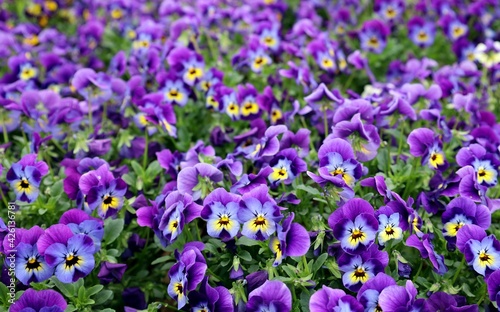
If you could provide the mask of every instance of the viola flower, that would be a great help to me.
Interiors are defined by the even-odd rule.
[[[276,186],[280,183],[291,184],[296,177],[307,170],[307,165],[305,161],[298,157],[296,150],[292,148],[288,148],[283,150],[276,154],[269,164],[273,171],[268,178],[272,185]]]
[[[204,75],[205,69],[205,65],[202,56],[195,52],[187,48],[183,47],[179,47],[172,50],[169,54],[167,58],[168,63],[174,71],[176,71],[186,84],[190,86],[193,86],[201,80]]]
[[[429,311],[451,311],[455,310],[470,311],[479,311],[478,305],[466,305],[466,298],[458,295],[452,295],[442,291],[438,291],[440,292],[436,292],[429,296],[428,300],[426,302],[427,307]]]
[[[343,205],[331,214],[328,220],[328,224],[333,230],[334,237],[340,241],[342,249],[346,252],[354,255],[359,254],[368,249],[373,244],[378,228],[378,222],[374,215],[374,208],[366,201],[359,198],[354,198],[349,200]]]
[[[391,215],[381,214],[378,215],[379,226],[378,243],[382,246],[384,246],[386,242],[393,239],[398,241],[403,239],[403,231],[399,225],[400,217],[399,213],[392,213]]]
[[[421,255],[423,259],[429,258],[436,272],[441,275],[444,275],[448,270],[444,262],[444,258],[442,255],[438,255],[435,251],[431,241],[430,240],[429,234],[424,234],[420,240],[416,234],[412,234],[406,241],[406,245],[415,248],[419,250]]]
[[[170,297],[177,300],[178,304],[178,309],[182,309],[186,304],[188,299],[187,294],[190,291],[194,290],[203,279],[207,268],[206,262],[199,248],[203,249],[203,244],[196,242],[185,244],[184,249],[181,254],[176,250],[175,254],[177,261],[171,268],[169,271],[170,282],[168,286],[168,293]]]
[[[386,24],[379,20],[373,19],[375,20],[369,20],[364,22],[362,27],[359,33],[359,41],[360,39],[362,49],[368,51],[379,54],[384,50],[387,43],[387,38],[390,34],[390,30]]]
[[[442,150],[442,144],[438,137],[434,133],[433,131],[427,128],[419,128],[412,131],[409,135],[407,141],[410,147],[410,152],[413,156],[418,157],[422,156],[422,165],[427,164],[430,168],[435,169],[442,171],[448,167],[448,163]]]
[[[280,76],[295,80],[296,85],[302,85],[304,93],[309,93],[311,89],[315,89],[317,87],[317,83],[315,80],[314,76],[311,71],[306,62],[304,62],[299,65],[297,65],[291,61],[288,62],[289,69],[280,69],[279,72]]]
[[[17,250],[15,262],[16,262],[15,272],[16,276],[24,285],[28,285],[32,282],[41,282],[51,277],[55,270],[47,264],[44,257],[38,251],[36,244],[39,238],[44,232],[44,230],[37,226],[35,226],[28,230],[20,229],[17,232],[16,243],[15,241],[16,246],[9,245],[7,249],[13,249]]]
[[[309,303],[309,308],[310,312],[317,312],[340,311],[345,310],[355,312],[364,312],[363,306],[352,296],[346,294],[343,290],[337,289],[333,289],[324,285],[323,285],[321,289],[314,293],[311,297]]]
[[[308,233],[302,225],[292,222],[295,216],[293,212],[286,218],[282,221],[282,225],[277,224],[277,237],[273,237],[270,241],[269,246],[272,251],[276,254],[276,258],[272,266],[277,266],[288,256],[298,257],[306,254],[310,246],[310,238]]]
[[[50,227],[42,234],[37,243],[39,253],[44,256],[47,263],[50,267],[54,268],[56,277],[63,283],[71,283],[88,275],[94,267],[95,263],[94,257],[95,247],[92,239],[88,236],[84,234],[73,234],[70,228],[67,225],[57,224]]]
[[[30,203],[36,200],[38,196],[41,179],[44,176],[48,173],[48,167],[46,163],[42,161],[36,161],[37,155],[35,154],[28,154],[23,156],[21,160],[13,164],[6,174],[6,179],[11,185],[16,195],[16,199],[22,201]]]
[[[308,52],[312,55],[315,61],[320,68],[328,72],[333,72],[337,70],[337,66],[335,61],[336,49],[337,43],[333,44],[331,48],[329,49],[324,39],[317,39],[310,42],[307,47]]]
[[[243,195],[253,189],[261,185],[268,185],[266,180],[268,176],[272,173],[272,167],[265,167],[260,170],[257,174],[246,174],[242,175],[240,179],[235,183],[233,185],[230,190],[233,193],[238,193]]]
[[[447,37],[453,41],[455,41],[460,38],[467,36],[469,30],[467,24],[463,23],[458,17],[447,14],[441,18],[439,22],[442,28],[443,28],[443,32],[447,35]]]
[[[275,24],[268,22],[262,22],[257,25],[256,33],[259,35],[259,41],[261,45],[266,47],[274,52],[278,51],[280,47],[281,39],[279,35],[279,24]]]
[[[245,86],[241,85],[238,85],[237,98],[239,104],[240,102],[240,113],[241,119],[246,120],[251,120],[256,118],[260,116],[261,111],[257,102],[257,98],[258,94],[256,89],[250,84],[246,84]]]
[[[500,243],[493,234],[486,237],[486,233],[484,229],[476,225],[471,224],[469,225],[464,225],[457,233],[457,247],[464,255],[468,265],[472,265],[475,271],[483,276],[487,276],[494,271],[500,269]]]
[[[405,5],[404,1],[398,0],[379,0],[375,2],[374,9],[381,18],[386,21],[393,23],[400,19],[405,9]]]
[[[246,311],[251,312],[269,311],[284,312],[291,311],[292,307],[292,298],[291,293],[287,286],[282,282],[278,280],[269,281],[268,279],[264,284],[250,292],[246,306]]]
[[[206,71],[203,77],[198,84],[198,88],[205,92],[209,92],[211,90],[217,85],[221,83],[222,83],[224,77],[224,73],[216,68],[211,68],[210,70]]]
[[[417,294],[417,290],[414,285],[410,280],[407,280],[405,286],[392,285],[387,287],[379,293],[378,304],[382,311],[394,312],[397,311],[425,311],[425,299],[416,299]]]
[[[492,302],[496,302],[497,306],[500,306],[500,270],[495,270],[486,280],[489,297]]]
[[[97,276],[98,277],[100,282],[104,285],[108,284],[112,282],[120,282],[126,269],[127,269],[127,264],[112,263],[105,261],[101,263],[101,267],[99,272]]]
[[[355,160],[355,156],[351,146],[347,141],[339,138],[325,140],[325,141],[318,150],[319,168],[320,176],[333,182],[338,186],[346,185],[352,188],[354,184],[362,175],[362,166],[359,162]]]
[[[207,231],[210,236],[227,240],[236,236],[240,228],[240,223],[238,217],[238,213],[241,196],[226,192],[223,188],[218,188],[213,191],[204,199],[203,208],[201,211],[201,218],[207,221]]]
[[[214,99],[218,104],[219,102],[220,110],[226,113],[233,121],[240,119],[240,109],[236,93],[233,89],[225,86],[219,83],[214,89]]]
[[[166,246],[174,242],[181,233],[182,233],[184,226],[196,218],[199,217],[202,207],[194,202],[192,197],[188,194],[183,194],[177,191],[175,191],[168,194],[165,199],[165,211],[160,211],[158,215],[152,217],[157,220],[158,224],[157,228],[152,227],[158,237],[163,245]],[[138,218],[144,218],[147,214],[147,210],[143,210],[139,212],[140,208],[137,213]],[[144,226],[142,221],[139,225]]]
[[[68,226],[74,234],[85,234],[91,237],[93,239],[97,252],[100,248],[101,244],[104,234],[104,224],[102,220],[92,217],[83,211],[78,209],[72,209],[65,212],[61,217],[59,221],[60,224],[64,224]]]
[[[191,292],[188,296],[190,305],[192,311],[221,311],[234,312],[233,299],[229,291],[229,290],[222,286],[218,286],[214,288],[208,284],[208,277],[204,277],[203,281],[201,282],[199,290]]]
[[[376,245],[372,245],[369,249],[359,255],[352,255],[345,253],[339,257],[338,262],[340,271],[344,272],[342,279],[344,287],[355,292],[359,290],[362,285],[379,273],[384,271],[384,267],[388,265],[389,259],[387,252],[382,252],[378,250]]]
[[[245,65],[249,66],[252,71],[256,73],[260,73],[264,67],[269,65],[272,63],[272,59],[270,57],[266,52],[266,46],[261,44],[259,38],[256,36],[251,36],[248,41],[249,42],[246,47],[242,49],[238,54],[234,56],[232,60],[232,64],[238,67]]]
[[[179,172],[177,179],[177,187],[179,192],[188,194],[192,196],[194,200],[203,199],[208,195],[214,184],[222,181],[223,177],[223,173],[214,166],[206,163],[199,163],[191,167],[186,167]]]
[[[454,248],[456,241],[456,235],[460,228],[467,224],[475,224],[485,229],[489,228],[491,221],[491,214],[490,209],[482,204],[478,205],[471,199],[464,197],[461,197],[451,200],[442,216],[443,230],[443,234],[451,247]]]
[[[475,59],[481,64],[487,68],[492,68],[499,64],[500,64],[500,42],[497,41],[493,42],[489,39],[486,44],[482,43],[478,44],[474,50],[474,55]]]
[[[362,285],[357,294],[358,301],[362,304],[366,311],[377,311],[381,310],[378,302],[380,294],[386,287],[397,285],[394,279],[390,276],[382,272],[370,279]]]
[[[163,72],[158,74],[156,78],[158,80],[159,88],[160,93],[163,94],[163,98],[167,103],[171,103],[183,107],[187,104],[190,94],[189,90],[186,84],[172,72],[167,73]]]
[[[283,123],[284,119],[284,115],[282,110],[278,101],[274,95],[271,87],[268,86],[264,89],[263,93],[258,95],[256,100],[259,107],[264,111],[266,111],[270,119],[272,126],[279,123]]]
[[[283,125],[277,125],[275,126],[271,126],[266,129],[264,133],[264,136],[257,140],[255,144],[249,146],[244,149],[245,158],[255,160],[260,159],[266,156],[272,156],[276,155],[279,151],[279,141],[277,136],[287,131],[287,127]]]
[[[47,311],[56,312],[62,312],[66,310],[67,304],[63,296],[59,293],[55,291],[50,289],[42,290],[37,291],[32,288],[28,288],[10,308],[9,312],[19,312],[28,311],[43,312]]]
[[[261,185],[244,194],[240,203],[240,208],[238,212],[238,218],[243,224],[242,235],[246,236],[251,239],[264,241],[265,240],[276,231],[276,223],[280,221],[282,217],[280,209],[268,193],[268,189],[266,185]]]
[[[497,184],[498,169],[500,162],[493,154],[488,153],[484,147],[478,144],[472,144],[468,147],[464,147],[460,149],[456,156],[456,160],[459,165],[466,168],[460,169],[458,173],[462,178],[461,186],[464,182],[464,176],[468,174],[471,171],[475,173],[472,176],[475,182],[482,186],[491,187]]]
[[[423,17],[415,16],[409,20],[407,25],[408,29],[409,36],[413,43],[422,48],[430,47],[433,43],[435,38],[435,27],[433,23],[422,18]]]

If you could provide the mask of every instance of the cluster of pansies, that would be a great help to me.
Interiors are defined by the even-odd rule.
[[[496,0],[463,1],[445,0],[306,1],[138,0],[40,0],[31,1],[0,1],[0,92],[0,260],[0,304],[2,311],[195,311],[202,312],[379,311],[491,311],[500,306],[500,186],[498,182],[500,148],[500,3]]]

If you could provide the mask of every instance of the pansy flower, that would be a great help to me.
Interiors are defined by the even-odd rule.
[[[71,209],[62,214],[59,220],[59,223],[68,225],[74,234],[85,234],[91,237],[93,239],[97,252],[100,248],[101,244],[104,234],[104,224],[102,220],[90,216],[85,212],[79,209]]]
[[[50,267],[54,268],[56,277],[63,283],[71,283],[88,275],[93,270],[95,263],[94,255],[95,251],[95,247],[92,238],[84,234],[73,234],[69,226],[61,224],[57,224],[50,227],[42,234],[37,243],[38,252],[45,257],[45,260]]]
[[[64,298],[61,294],[56,291],[51,289],[41,290],[35,290],[32,288],[28,288],[19,298],[14,304],[12,304],[9,310],[11,312],[25,312],[29,311],[42,312],[61,312],[65,311],[68,306]]]
[[[318,312],[341,311],[362,312],[364,311],[363,307],[355,298],[351,296],[346,294],[344,290],[338,289],[333,289],[327,286],[323,285],[321,289],[315,292],[311,297],[309,301],[309,308],[310,312]]]
[[[41,178],[48,173],[48,167],[46,163],[42,161],[36,161],[37,155],[35,154],[27,154],[21,158],[21,160],[13,164],[6,174],[6,179],[11,185],[16,195],[17,200],[31,203],[38,197]]]
[[[402,15],[404,11],[405,7],[404,1],[398,0],[377,0],[375,2],[374,9],[381,18],[386,21],[390,22],[394,22],[399,19]]]
[[[492,302],[496,302],[497,306],[500,306],[500,270],[495,270],[486,280],[489,297]]]
[[[387,253],[379,251],[376,245],[372,245],[369,249],[358,255],[352,255],[345,253],[339,257],[338,262],[339,268],[343,273],[342,279],[344,287],[352,291],[358,291],[362,285],[379,273],[384,271],[384,267],[388,265],[389,258]]]
[[[277,236],[272,238],[269,244],[270,248],[276,256],[273,266],[277,266],[288,256],[298,257],[306,254],[310,246],[310,238],[308,233],[304,227],[298,223],[292,222],[295,216],[292,212],[290,216],[284,219],[281,225],[277,223]]]
[[[453,41],[455,41],[461,37],[465,37],[468,33],[468,28],[467,24],[463,23],[459,17],[455,16],[450,15],[452,14],[446,14],[440,19],[439,24],[443,27],[443,31],[447,37]]]
[[[465,225],[457,232],[457,247],[464,255],[468,265],[472,266],[476,272],[484,276],[487,276],[494,271],[500,269],[500,243],[493,234],[488,236],[487,235],[484,229],[476,225],[471,224]]]
[[[268,193],[268,189],[266,185],[261,185],[244,194],[240,203],[240,208],[238,212],[238,218],[243,224],[242,235],[246,236],[252,239],[264,241],[265,240],[276,231],[276,223],[280,221],[282,217],[280,209]]]
[[[465,197],[461,197],[452,199],[446,207],[446,209],[442,215],[443,230],[443,234],[451,247],[454,248],[456,240],[456,236],[460,228],[467,224],[475,224],[485,229],[489,228],[491,221],[491,213],[489,208],[481,204],[477,205],[473,200]]]
[[[340,241],[342,249],[346,252],[354,255],[359,254],[370,247],[374,242],[379,225],[377,220],[374,215],[374,208],[366,201],[359,198],[354,198],[349,200],[329,216],[328,223],[333,230],[334,237]]]
[[[268,178],[272,185],[277,185],[281,183],[287,184],[291,184],[296,177],[301,173],[306,171],[307,165],[305,161],[300,158],[297,154],[296,150],[292,148],[288,148],[283,150],[276,154],[269,164],[273,171]]]
[[[257,25],[256,33],[257,33],[259,37],[259,41],[261,45],[266,47],[272,51],[275,52],[279,50],[281,41],[279,34],[279,24],[274,24],[270,22],[262,22]]]
[[[241,85],[238,85],[237,96],[238,103],[240,104],[240,114],[242,119],[247,120],[251,120],[256,118],[261,115],[261,111],[257,102],[257,98],[258,94],[254,86],[250,84],[246,84],[245,86]]]
[[[194,201],[206,197],[213,188],[214,184],[222,181],[223,177],[223,173],[214,166],[206,163],[199,163],[191,167],[183,168],[179,173],[177,179],[177,187],[180,192],[191,195]]]
[[[459,165],[466,168],[460,169],[458,173],[462,178],[461,186],[464,182],[464,176],[469,175],[468,172],[473,172],[472,176],[475,182],[482,186],[491,187],[497,184],[498,169],[500,162],[493,154],[488,153],[484,147],[478,144],[472,144],[468,147],[464,147],[460,149],[456,156],[456,160]]]
[[[442,149],[442,143],[432,130],[427,128],[419,128],[412,131],[409,135],[407,141],[410,147],[410,152],[413,156],[418,157],[422,157],[422,165],[427,164],[431,168],[441,170],[445,170],[448,166],[444,153]]]
[[[38,251],[36,244],[40,236],[44,233],[43,229],[37,226],[35,226],[28,230],[22,229],[18,229],[16,233],[16,239],[15,246],[12,246],[12,242],[8,243],[8,239],[4,239],[4,250],[17,250],[15,261],[15,273],[17,278],[25,285],[29,285],[32,281],[37,282],[41,282],[51,277],[54,271],[54,269],[47,264],[44,257]]]
[[[324,39],[317,39],[310,42],[307,47],[308,52],[312,55],[318,66],[323,70],[329,72],[333,72],[338,68],[335,61],[336,49],[336,44],[330,44],[330,48],[327,46]]]
[[[364,22],[362,27],[359,33],[359,39],[361,43],[361,48],[366,51],[368,51],[379,54],[384,50],[387,43],[387,39],[390,33],[390,30],[387,25],[383,22],[379,20],[373,19],[375,20],[369,20]]]
[[[177,72],[179,77],[182,77],[183,81],[190,86],[193,86],[197,83],[203,78],[205,70],[205,65],[202,56],[195,52],[187,48],[183,47],[179,47],[172,50],[169,54],[167,58],[168,63],[175,72]]]
[[[190,93],[188,87],[175,73],[171,72],[167,73],[163,72],[158,74],[156,78],[158,81],[160,93],[162,93],[164,101],[184,107],[189,99]]]
[[[357,297],[358,301],[362,304],[366,311],[380,311],[381,309],[379,303],[378,304],[380,294],[386,287],[397,285],[394,279],[390,276],[382,272],[370,279],[365,283],[361,287],[358,292]]]
[[[282,282],[278,280],[268,281],[263,284],[249,293],[248,301],[246,305],[246,311],[249,312],[276,311],[274,312],[287,312],[292,310],[292,298],[291,293],[287,286]]]
[[[420,239],[416,234],[412,234],[406,241],[406,245],[415,248],[419,250],[421,255],[423,259],[429,258],[436,272],[441,275],[444,275],[448,270],[444,262],[444,256],[437,254],[431,241],[429,234],[424,234]]]
[[[403,237],[403,231],[399,225],[400,217],[399,213],[392,213],[391,215],[381,214],[378,215],[379,226],[378,233],[379,231],[378,238],[378,243],[383,246],[384,246],[386,242],[393,239],[397,241],[401,240]]]
[[[218,188],[213,191],[204,199],[203,206],[204,206],[201,212],[201,218],[207,221],[207,231],[210,236],[225,239],[229,239],[235,237],[240,228],[240,222],[238,218],[238,213],[241,197],[235,194],[229,193],[222,188]]]
[[[378,299],[378,305],[381,311],[412,311],[416,312],[421,311],[427,311],[426,306],[425,299],[422,298],[418,299],[416,297],[418,292],[411,280],[407,280],[405,286],[392,285],[387,287],[380,292]]]
[[[234,311],[233,298],[230,293],[228,289],[222,286],[213,287],[209,285],[208,281],[208,277],[204,277],[203,281],[201,282],[199,290],[197,291],[190,292],[188,296],[190,306],[192,311],[200,312],[205,311],[223,311],[232,312]]]
[[[420,47],[424,48],[428,47],[433,44],[435,36],[435,27],[433,23],[429,21],[427,21],[423,18],[419,16],[414,16],[409,20],[407,25],[410,39],[411,39],[413,43]]]

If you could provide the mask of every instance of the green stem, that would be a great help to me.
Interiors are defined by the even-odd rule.
[[[104,102],[103,107],[102,119],[101,124],[101,131],[104,132],[104,128],[105,122],[107,118],[107,102],[108,101]]]
[[[327,114],[327,110],[326,106],[323,106],[323,117],[325,137],[325,139],[328,135],[328,125]]]
[[[93,125],[92,108],[92,107],[90,99],[90,96],[88,100],[87,99],[88,108],[88,112],[89,128],[90,128],[92,135],[94,131]]]
[[[146,170],[147,163],[148,157],[148,151],[149,137],[147,129],[146,128],[145,135],[145,147],[143,157],[143,169]]]
[[[414,277],[416,277],[414,278],[418,277],[422,269],[424,261],[423,262],[423,258],[422,261],[420,263],[419,270],[418,268],[417,272]]]
[[[5,205],[5,207],[8,207],[8,202],[6,197],[5,196],[5,195],[2,190],[0,186],[0,196],[1,196],[3,201]]]
[[[461,262],[454,275],[451,283],[453,285],[455,285],[455,283],[457,279],[461,272],[463,265],[464,267],[465,262],[465,258],[463,257]]]
[[[4,142],[6,143],[10,142],[9,141],[8,135],[6,127],[5,122],[6,121],[2,120],[2,127]]]

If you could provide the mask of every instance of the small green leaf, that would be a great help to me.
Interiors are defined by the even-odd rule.
[[[139,163],[137,161],[133,160],[132,162],[131,160],[131,165],[135,173],[139,176],[144,176],[144,172],[145,173],[143,169]]]
[[[168,256],[163,256],[158,258],[151,263],[153,265],[160,263],[167,262],[167,261],[172,259],[172,256],[170,255],[166,255]]]
[[[326,260],[328,256],[328,254],[327,253],[323,253],[317,258],[313,265],[312,271],[315,272],[316,272],[322,267]]]
[[[104,223],[104,239],[105,244],[109,244],[116,240],[121,233],[124,227],[124,219],[106,219]]]
[[[129,173],[122,175],[122,177],[121,177],[124,182],[131,186],[134,185],[135,185],[136,178],[132,173]]]
[[[239,258],[243,259],[244,260],[249,262],[253,259],[251,255],[248,251],[244,250],[239,252],[238,253]]]
[[[110,299],[112,298],[113,292],[110,290],[103,290],[96,294],[96,295],[94,298],[96,306],[104,303]]]
[[[68,298],[73,298],[75,294],[76,291],[73,284],[67,284],[60,282],[55,276],[51,278],[51,280],[62,293]]]
[[[321,192],[317,189],[310,186],[302,185],[298,185],[296,188],[304,191],[308,193],[313,195],[320,196],[321,194]]]
[[[93,296],[94,295],[103,289],[105,287],[102,285],[94,285],[86,290],[86,296],[89,297]]]

